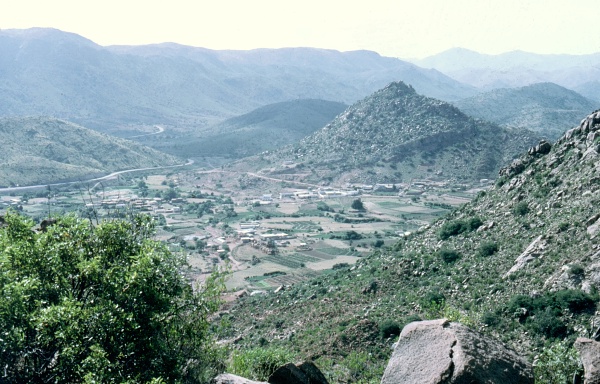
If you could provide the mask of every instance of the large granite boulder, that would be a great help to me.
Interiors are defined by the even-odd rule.
[[[224,373],[219,375],[213,379],[212,378],[211,384],[267,384],[269,383],[250,380],[233,374]]]
[[[268,383],[273,384],[328,384],[326,378],[315,364],[311,362],[305,362],[301,364],[296,365],[289,363],[277,369],[268,379]]]
[[[600,342],[591,339],[583,338],[577,338],[574,345],[580,355],[584,368],[584,384],[600,384]]]
[[[275,370],[268,379],[268,382],[263,382],[253,381],[236,375],[224,373],[214,378],[211,382],[211,384],[328,384],[328,382],[324,375],[314,363],[309,361],[296,365],[289,363],[282,366]]]
[[[442,384],[534,384],[533,368],[522,358],[499,342],[484,336],[458,323],[453,323],[444,319],[427,321],[414,322],[405,326],[383,376],[381,384]]]

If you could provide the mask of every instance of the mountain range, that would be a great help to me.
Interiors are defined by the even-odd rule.
[[[499,168],[521,152],[538,141],[540,136],[526,130],[510,130],[482,120],[475,120],[448,103],[418,94],[411,86],[401,82],[395,82],[354,104],[323,128],[297,143],[270,153],[264,153],[251,161],[240,162],[238,166],[244,167],[248,164],[263,168],[265,173],[292,173],[303,174],[304,181],[319,182],[326,179],[340,183],[351,182],[355,183],[396,182],[425,177],[471,181],[487,178],[494,178]]]
[[[532,85],[516,88],[502,88],[479,94],[472,97],[454,102],[453,104],[470,116],[481,118],[498,124],[502,126],[518,129],[528,129],[536,132],[554,141],[563,134],[566,127],[573,127],[579,124],[581,117],[594,110],[600,106],[600,102],[590,100],[573,91],[552,83],[538,83]]]
[[[244,51],[217,51],[168,43],[146,46],[121,46],[103,47],[81,36],[52,29],[35,28],[24,30],[0,30],[0,116],[20,116],[43,115],[66,119],[88,127],[118,134],[120,130],[147,124],[158,124],[194,129],[244,113],[268,104],[296,99],[314,98],[349,103],[364,97],[391,81],[402,79],[426,94],[449,100],[455,100],[475,94],[475,90],[452,79],[435,70],[420,68],[413,64],[367,51],[340,52],[332,50],[305,48],[263,49]]]
[[[163,166],[179,164],[184,161],[130,141],[103,134],[63,120],[39,117],[26,117],[24,118],[0,118],[0,142],[2,146],[0,153],[0,187],[19,186],[52,183],[68,180],[75,180],[92,176],[97,176],[121,170]]]
[[[586,97],[599,101],[598,80],[600,76],[600,53],[581,55],[537,54],[520,51],[514,51],[496,55],[482,54],[462,48],[454,48],[420,60],[413,60],[414,63],[424,68],[434,68],[461,82],[479,88],[486,89],[519,87],[544,82],[552,82],[575,91]]]

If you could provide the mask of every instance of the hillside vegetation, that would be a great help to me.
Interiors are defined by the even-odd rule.
[[[509,130],[487,122],[475,120],[448,103],[420,95],[411,86],[401,82],[395,82],[353,105],[329,124],[296,144],[269,154],[262,154],[260,159],[251,163],[279,173],[282,162],[293,162],[298,173],[306,173],[305,179],[320,182],[324,180],[343,182],[397,182],[426,177],[470,181],[494,177],[501,166],[537,141],[535,134],[524,130]]]
[[[442,219],[393,245],[362,259],[352,268],[342,266],[331,273],[263,297],[251,296],[242,299],[230,312],[228,318],[232,323],[229,333],[222,336],[237,340],[239,349],[246,350],[261,345],[265,348],[283,347],[303,358],[314,358],[324,367],[341,366],[346,375],[357,365],[361,367],[350,381],[364,380],[378,382],[377,374],[387,362],[391,344],[403,325],[416,319],[448,318],[460,322],[503,341],[531,360],[546,346],[559,340],[572,340],[579,335],[588,337],[599,323],[600,249],[600,112],[588,117],[582,125],[565,133],[555,144],[541,143],[503,169],[495,186]]]
[[[508,88],[498,89],[452,103],[468,115],[487,120],[506,127],[532,130],[552,140],[559,138],[567,127],[573,127],[579,124],[581,117],[590,111],[596,109],[600,104],[584,97],[575,92],[552,83],[540,83],[518,88]]]
[[[30,185],[44,183],[48,183],[129,169],[171,165],[182,163],[182,160],[130,141],[113,137],[58,119],[29,117],[31,118],[0,118],[0,140],[2,147],[0,154],[0,186]]]
[[[254,155],[264,151],[274,150],[296,142],[323,127],[346,109],[347,105],[337,102],[312,99],[304,99],[271,104],[257,109],[245,114],[228,119],[223,122],[207,128],[199,132],[195,132],[180,143],[151,144],[155,148],[188,157],[220,157],[239,158]],[[161,141],[161,137],[147,137],[152,141]]]

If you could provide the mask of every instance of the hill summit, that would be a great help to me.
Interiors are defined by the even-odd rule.
[[[309,178],[315,181],[325,179],[353,182],[397,182],[415,177],[436,177],[468,181],[494,177],[501,165],[506,163],[537,141],[536,135],[526,130],[515,131],[502,128],[494,124],[471,118],[449,103],[417,94],[413,87],[402,82],[394,82],[351,106],[328,125],[294,145],[264,157],[273,162],[295,162],[298,166],[310,169],[312,173]]]

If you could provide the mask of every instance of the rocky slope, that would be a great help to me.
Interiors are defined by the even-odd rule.
[[[559,138],[567,127],[575,127],[586,113],[597,108],[600,104],[584,97],[573,91],[552,83],[540,83],[518,88],[506,88],[498,89],[452,103],[468,115],[488,120],[502,126],[520,129],[529,129],[547,137],[552,140]]]
[[[0,141],[2,148],[0,152],[0,187],[31,185],[42,183],[48,183],[129,169],[178,164],[184,161],[130,141],[113,137],[61,120],[50,118],[31,118],[0,118]]]
[[[536,141],[535,135],[525,130],[514,131],[502,128],[494,124],[473,119],[448,103],[420,95],[410,86],[400,82],[395,82],[354,104],[328,125],[294,145],[275,152],[261,155],[262,164],[259,160],[251,162],[258,165],[275,167],[274,171],[279,172],[278,164],[293,162],[298,170],[309,173],[306,179],[315,182],[330,180],[337,182],[393,182],[408,181],[412,178],[436,177],[446,179],[469,181],[495,177],[499,168]]]
[[[233,325],[225,336],[236,340],[239,348],[282,346],[298,355],[324,361],[331,357],[340,364],[361,352],[368,371],[379,372],[389,355],[389,346],[402,325],[416,319],[432,319],[442,317],[461,322],[503,341],[531,360],[546,342],[590,335],[600,322],[598,290],[600,283],[600,111],[585,118],[579,127],[567,131],[553,146],[544,141],[500,171],[501,176],[494,187],[430,226],[422,229],[388,248],[364,258],[351,268],[342,268],[308,282],[298,284],[265,297],[250,296],[242,299],[226,316]]]

